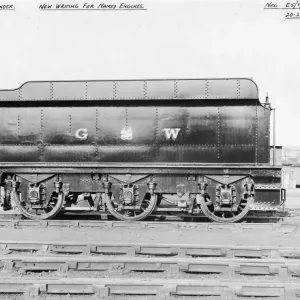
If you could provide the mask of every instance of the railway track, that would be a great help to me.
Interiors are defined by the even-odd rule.
[[[0,292],[19,293],[23,293],[28,297],[36,298],[42,294],[52,295],[55,294],[71,294],[80,295],[81,299],[85,295],[97,295],[97,299],[108,299],[109,296],[118,295],[155,295],[162,299],[170,299],[171,296],[177,296],[176,299],[186,299],[179,296],[218,296],[218,299],[222,299],[227,300],[254,297],[262,297],[265,299],[297,299],[299,292],[299,283],[260,282],[234,281],[224,281],[222,282],[214,280],[202,281],[197,280],[161,279],[140,280],[136,279],[115,279],[113,280],[105,278],[98,279],[76,278],[42,279],[25,279],[16,278],[12,279],[3,280],[0,284]]]
[[[128,243],[93,243],[42,241],[44,242],[34,241],[19,242],[13,241],[0,241],[0,254],[6,254],[26,253],[42,255],[48,254],[55,255],[61,254],[68,255],[111,255],[116,256],[120,255],[133,256],[166,257],[220,258],[226,258],[279,259],[300,259],[300,247],[279,247],[256,246],[218,245],[202,245],[182,244]]]
[[[0,219],[0,227],[19,228],[67,228],[84,228],[107,229],[116,229],[120,228],[137,229],[151,229],[155,228],[166,229],[192,230],[211,231],[226,231],[239,232],[253,230],[264,230],[275,231],[284,234],[296,235],[300,234],[300,219],[288,219],[278,223],[224,223],[199,222],[182,222],[170,221],[156,222],[146,221],[134,222],[112,221],[82,220],[40,220]]]
[[[274,299],[295,300],[300,298],[300,222],[291,219],[277,223],[237,223],[229,224],[164,221],[160,222],[143,221],[139,222],[130,222],[68,219],[58,220],[37,221],[18,219],[0,219],[0,299],[5,294],[7,299],[51,299],[56,296],[63,297],[70,295],[75,299],[149,299],[185,299],[269,300]]]
[[[0,293],[9,293],[23,294],[30,299],[34,299],[41,295],[66,294],[94,295],[99,299],[106,299],[110,296],[117,295],[154,295],[160,299],[168,299],[172,296],[195,296],[216,296],[222,299],[240,299],[240,297],[274,297],[278,299],[297,299],[300,292],[300,249],[286,249],[228,246],[220,248],[215,246],[197,247],[193,245],[153,245],[147,244],[113,245],[102,243],[93,244],[55,243],[39,243],[32,241],[28,243],[5,242],[1,244],[0,269]],[[31,255],[24,255],[26,251]]]
[[[230,246],[226,249],[218,249],[214,247],[198,248],[192,245],[172,245],[160,247],[153,245],[121,245],[100,244],[96,245],[61,244],[57,243],[45,244],[38,244],[33,241],[27,244],[17,243],[6,243],[1,245],[1,249],[8,252],[0,257],[0,293],[10,293],[23,294],[29,299],[35,299],[40,296],[57,294],[62,295],[70,294],[77,295],[94,295],[99,299],[106,299],[110,296],[119,295],[154,295],[160,299],[168,299],[173,296],[194,296],[215,296],[221,299],[240,299],[240,297],[275,297],[277,299],[297,299],[300,291],[300,249],[298,249],[298,259],[286,259],[292,255],[289,249],[281,249],[280,258],[278,249],[255,249]],[[30,255],[15,255],[16,251],[26,251],[30,251]],[[35,257],[31,254],[37,250]],[[147,255],[141,258],[141,254]]]
[[[241,279],[241,275],[262,275],[274,277],[274,279],[298,279],[300,284],[300,263],[299,259],[288,260],[283,258],[279,259],[247,259],[239,257],[231,258],[223,257],[218,259],[214,258],[176,257],[178,258],[160,257],[144,257],[112,256],[106,257],[102,255],[98,256],[77,255],[75,256],[57,255],[49,256],[39,255],[34,257],[23,255],[7,255],[0,256],[0,268],[7,270],[24,273],[29,272],[55,271],[64,274],[68,272],[77,272],[76,276],[81,276],[80,271],[88,272],[103,271],[117,272],[121,275],[131,272],[139,272],[137,277],[141,277],[141,272],[154,272],[156,277],[166,277],[162,272],[168,272],[172,274],[182,275],[183,273],[188,274],[197,279],[198,275],[207,274],[219,274],[218,278],[232,278]],[[157,274],[163,274],[159,276]]]

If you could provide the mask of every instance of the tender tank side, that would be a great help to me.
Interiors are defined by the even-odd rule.
[[[0,91],[1,106],[0,113],[0,138],[2,142],[0,146],[0,160],[8,162],[78,162],[82,163],[101,162],[155,162],[208,163],[267,163],[268,134],[265,138],[265,143],[261,143],[259,134],[267,124],[258,112],[259,101],[257,86],[251,79],[234,79],[137,80],[50,82],[28,82],[15,91]],[[83,128],[87,135],[87,139],[80,139],[75,133]],[[126,138],[122,137],[122,130],[130,131],[131,136]],[[72,108],[69,104],[72,99]]]
[[[199,102],[190,102],[180,106],[176,102],[168,103],[161,101],[154,106],[149,101],[146,105],[134,106],[128,101],[123,101],[119,106],[107,105],[100,105],[84,106],[83,102],[71,106],[45,106],[27,107],[18,102],[16,106],[0,107],[0,160],[4,162],[68,162],[72,163],[113,162],[144,162],[155,163],[159,162],[204,163],[220,163],[224,164],[237,163],[268,163],[268,144],[269,140],[268,125],[268,111],[256,105],[256,101],[244,103],[240,101],[233,104],[231,100],[222,100],[222,104],[213,100],[208,100]]]

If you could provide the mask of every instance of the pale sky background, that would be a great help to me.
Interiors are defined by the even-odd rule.
[[[132,4],[143,3],[147,11],[39,11],[38,6],[43,3],[76,3],[76,1],[4,1],[0,0],[0,4],[14,3],[16,11],[0,11],[0,89],[16,88],[26,81],[37,80],[73,80],[118,79],[172,78],[252,77],[259,87],[260,98],[263,102],[267,91],[272,104],[276,107],[277,145],[289,145],[300,146],[299,120],[300,52],[300,19],[285,20],[286,10],[263,10],[266,1],[241,0],[179,1],[77,1],[77,3],[98,3],[117,4],[124,2]],[[271,1],[281,6],[285,5],[286,1]]]

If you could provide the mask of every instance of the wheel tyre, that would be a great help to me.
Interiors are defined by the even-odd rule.
[[[244,218],[248,213],[250,209],[250,203],[254,202],[253,201],[253,199],[248,200],[247,204],[246,205],[241,213],[231,218],[222,218],[215,215],[209,210],[205,202],[205,201],[204,197],[201,197],[201,203],[200,205],[201,209],[205,216],[209,218],[210,220],[221,223],[232,223],[237,222]]]
[[[148,216],[152,213],[156,206],[157,202],[157,196],[156,194],[152,195],[150,200],[149,205],[145,210],[144,212],[138,215],[134,216],[127,217],[116,211],[111,202],[109,196],[105,194],[104,198],[107,208],[112,215],[119,220],[126,221],[137,221],[145,219]]]
[[[48,213],[46,213],[42,215],[34,215],[27,212],[21,204],[19,194],[15,192],[12,192],[11,195],[18,208],[19,208],[23,215],[30,219],[35,220],[44,220],[52,218],[58,214],[59,213],[64,202],[64,194],[62,193],[61,192],[58,196],[57,202],[54,208]]]

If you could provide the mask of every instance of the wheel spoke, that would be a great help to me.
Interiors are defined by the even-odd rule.
[[[143,199],[139,210],[130,210],[130,214],[126,214],[124,210],[119,211],[115,208],[113,207],[112,200],[108,197],[106,195],[106,204],[107,208],[111,214],[115,217],[120,220],[126,221],[126,220],[130,221],[137,220],[142,220],[152,213],[156,205],[157,201],[157,195],[152,195],[150,199],[145,198]],[[149,193],[148,196],[150,196]]]
[[[209,204],[206,200],[206,199],[201,198],[201,201],[200,206],[202,211],[206,216],[207,217],[213,221],[220,222],[234,222],[238,221],[244,217],[248,212],[250,208],[249,204],[247,199],[242,199],[237,209],[237,211],[221,211],[215,211],[215,208],[212,202],[210,203],[213,205],[209,205]]]
[[[43,220],[48,219],[55,216],[57,214],[58,214],[63,204],[64,200],[64,195],[60,193],[60,196],[56,197],[52,196],[49,202],[47,207],[43,208],[31,208],[31,205],[27,202],[29,201],[24,201],[20,202],[20,197],[19,193],[14,193],[14,201],[23,214],[24,215],[30,219],[37,220]]]

